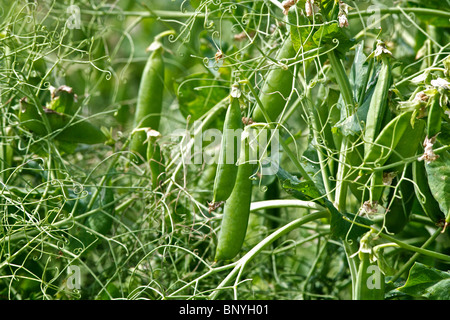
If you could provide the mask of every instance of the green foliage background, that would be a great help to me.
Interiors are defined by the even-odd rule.
[[[287,32],[285,17],[271,1],[133,1],[129,0],[111,1],[11,1],[1,0],[0,33],[1,168],[0,203],[0,299],[7,299],[262,299],[350,299],[352,282],[345,251],[340,242],[330,237],[330,228],[325,219],[302,225],[279,238],[243,265],[229,264],[217,265],[213,260],[221,212],[208,212],[212,194],[212,166],[187,164],[180,160],[180,141],[172,132],[192,127],[194,120],[203,119],[229,92],[232,82],[246,76],[256,88],[262,87],[265,72],[278,63],[272,54]],[[396,100],[407,100],[415,89],[410,81],[428,67],[442,68],[440,57],[448,55],[450,38],[448,18],[431,14],[403,13],[398,8],[429,8],[450,12],[449,1],[387,1],[348,1],[353,9],[381,8],[379,26],[395,58]],[[141,74],[148,56],[146,50],[158,35],[168,30],[174,33],[162,38],[166,68],[163,111],[160,130],[167,177],[164,188],[152,190],[148,164],[137,165],[130,160],[126,146],[132,126]],[[24,129],[18,119],[20,100],[25,97],[36,105],[47,105],[51,100],[51,87],[70,86],[76,95],[76,112],[104,130],[109,140],[104,144],[91,145],[60,142],[54,135],[39,137]],[[369,55],[380,29],[366,28],[367,19],[354,12],[344,36],[338,30],[313,39],[304,50],[311,50],[342,35],[340,52],[347,70],[354,70],[349,79],[356,87],[365,66],[353,64],[360,49]],[[294,90],[286,113],[284,137],[311,172],[317,173],[310,145],[309,119],[304,115],[301,92]],[[311,211],[304,208],[277,208],[252,212],[243,254],[247,252],[277,229]],[[301,65],[302,72],[314,87],[313,96],[315,106],[338,104],[339,90],[324,56],[318,56],[313,63]],[[437,228],[415,207],[418,220],[409,224],[398,237],[409,244],[421,246]],[[292,189],[302,191],[293,184],[285,189],[273,178],[254,182],[254,201],[292,198]],[[408,275],[406,271],[390,289],[387,299],[440,298],[447,287],[440,282],[437,292],[413,290],[412,280],[400,291]],[[384,251],[389,267],[397,269],[405,265],[413,252],[393,247]],[[426,265],[444,273],[448,270],[448,263],[420,254],[415,271]],[[449,255],[450,246],[447,231],[427,248]],[[72,265],[80,268],[80,288],[70,287]],[[222,128],[224,109],[219,109],[209,128]],[[80,9],[79,28],[71,28],[72,19],[70,8]],[[360,130],[358,124],[351,121],[337,125],[344,130]],[[294,174],[296,169],[287,157],[283,157],[282,168]],[[304,30],[292,28],[289,34],[298,41],[305,35]],[[250,117],[254,106],[248,103],[243,110],[243,116]],[[106,222],[98,226],[90,217],[99,214]],[[365,40],[358,50],[348,39]],[[440,142],[447,145],[449,131],[447,127]],[[332,120],[339,119],[339,109],[331,113]],[[225,58],[215,59],[219,51]]]

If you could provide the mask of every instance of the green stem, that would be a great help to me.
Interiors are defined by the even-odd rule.
[[[333,202],[329,176],[330,176],[329,169],[327,165],[327,161],[324,157],[325,150],[326,146],[322,148],[323,144],[320,135],[320,115],[315,109],[313,105],[310,87],[305,87],[306,97],[306,104],[308,107],[311,118],[312,128],[314,139],[317,145],[317,152],[319,163],[321,169],[322,179],[327,197],[331,202]]]
[[[354,224],[371,230],[375,234],[381,238],[383,238],[398,245],[400,248],[415,252],[421,254],[437,259],[444,261],[450,262],[450,255],[443,254],[408,244],[405,242],[397,239],[387,234],[383,233],[378,229],[374,227],[370,227],[366,225],[357,222],[353,220],[350,220],[344,217],[342,218],[347,221]]]
[[[411,268],[411,267],[420,255],[420,253],[416,252],[400,269],[389,281],[390,283],[394,283],[402,274]],[[435,241],[437,237],[441,234],[442,228],[438,228],[431,236],[421,247],[421,249],[424,249],[428,247],[431,243]]]
[[[341,91],[341,94],[345,104],[346,116],[350,116],[355,111],[355,105],[350,83],[341,60],[338,59],[336,51],[329,51],[328,56],[329,60],[336,78],[337,83]],[[344,180],[348,169],[346,165],[347,161],[347,152],[350,141],[349,141],[347,136],[343,136],[342,139],[339,158],[339,165],[337,173],[336,181],[335,204],[340,211],[344,210],[346,205],[347,191],[347,187],[348,183]]]
[[[305,201],[293,199],[288,199],[284,200],[266,200],[254,202],[251,203],[251,207],[250,209],[252,212],[255,211],[275,208],[292,207],[296,207],[315,210],[325,210],[325,208],[314,202],[310,201]]]
[[[382,14],[391,14],[412,13],[422,15],[429,15],[429,16],[446,18],[450,19],[450,13],[449,11],[433,9],[425,8],[402,8],[398,6],[397,7],[381,8],[377,8],[377,13]],[[374,14],[374,10],[364,10],[362,11],[353,11],[349,12],[348,17],[350,19],[355,18],[359,18],[363,16],[369,16]]]
[[[344,67],[341,60],[337,58],[337,54],[335,50],[328,52],[328,57],[334,73],[345,104],[347,112],[347,116],[350,116],[353,111],[355,107],[354,100],[350,83]]]
[[[351,278],[352,290],[352,295],[353,297],[355,293],[358,274],[358,262],[356,257],[353,257],[354,253],[358,250],[356,242],[350,242],[343,240],[345,241],[342,241],[346,256]]]
[[[234,263],[234,268],[227,276],[210,295],[210,299],[215,299],[220,292],[220,289],[227,285],[232,278],[242,272],[243,269],[248,262],[258,254],[267,246],[280,237],[289,233],[302,225],[318,219],[328,217],[329,213],[328,210],[324,210],[306,215],[291,222],[280,228],[261,241],[240,259]]]

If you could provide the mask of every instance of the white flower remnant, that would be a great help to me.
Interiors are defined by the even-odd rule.
[[[343,1],[339,1],[339,11],[338,18],[339,26],[340,28],[347,27],[349,26],[348,19],[348,11],[350,7],[345,3]]]
[[[444,89],[449,90],[450,88],[450,82],[442,78],[439,78],[435,80],[431,80],[431,85],[435,87],[436,88]]]
[[[378,211],[377,207],[378,205],[378,201],[372,201],[368,200],[363,203],[362,208],[363,213],[368,214],[366,215],[376,214]]]
[[[233,85],[231,89],[231,93],[230,94],[233,98],[237,99],[240,98],[241,95],[241,91],[238,85]]]
[[[429,98],[428,95],[425,94],[424,91],[421,91],[417,93],[416,94],[413,100],[415,102],[427,102]]]
[[[420,157],[417,159],[420,161],[425,161],[428,163],[429,163],[436,160],[438,157],[439,159],[439,155],[436,155],[433,150],[433,146],[436,141],[436,136],[435,136],[431,138],[426,137],[423,144],[424,148],[424,154]]]
[[[284,8],[283,13],[284,15],[288,15],[288,13],[291,7],[295,5],[297,1],[298,0],[286,0],[282,2],[282,7]]]
[[[375,54],[374,52],[375,57],[381,56],[383,54],[387,54],[391,56],[392,56],[392,54],[386,47],[384,42],[380,41],[378,41],[378,43],[376,47]]]
[[[346,15],[340,15],[338,16],[339,26],[341,28],[350,26],[349,25],[348,20]]]
[[[307,0],[305,4],[305,10],[306,16],[310,17],[311,16],[319,11],[319,7],[314,3],[314,0]]]
[[[391,185],[394,178],[396,177],[397,173],[395,172],[384,172],[383,175],[383,185],[389,186]]]
[[[417,84],[422,83],[426,80],[428,76],[428,72],[427,72],[420,74],[421,75],[415,77],[412,79],[411,80],[412,83]]]

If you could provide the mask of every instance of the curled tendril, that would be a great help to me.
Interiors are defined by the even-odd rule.
[[[27,24],[32,24],[34,20],[34,17],[31,15],[26,15],[24,19],[24,22]]]
[[[49,81],[45,81],[42,85],[42,86],[44,90],[48,90],[51,86],[51,83]]]
[[[219,39],[220,37],[220,32],[216,30],[214,30],[211,35],[211,38],[214,42],[214,38],[215,38]]]
[[[410,21],[417,21],[416,16],[413,11],[408,13],[404,13],[405,15],[409,17],[409,19],[400,19],[401,24],[406,28],[410,28],[413,27],[414,23]],[[391,24],[389,24],[390,28],[392,28]]]
[[[224,13],[226,12],[230,12],[228,13],[232,14],[232,11],[237,9],[237,5],[233,3],[234,4],[227,4],[221,3],[219,7],[219,10],[223,11]],[[224,8],[222,7],[227,6]]]
[[[169,34],[167,38],[169,42],[173,43],[174,42],[176,41],[177,37],[176,38],[175,34]],[[187,34],[189,34],[188,37],[189,39],[190,37],[190,33]]]
[[[85,190],[84,186],[81,183],[75,182],[73,184],[73,192],[75,195],[82,194]]]
[[[334,38],[333,37],[332,42],[336,44],[336,47],[339,46],[340,41],[338,40],[340,39]]]
[[[74,299],[80,299],[81,297],[81,291],[75,288],[74,287],[71,291],[71,295],[72,295]]]
[[[188,11],[187,4],[185,8],[185,4],[189,1],[185,0],[180,4],[180,8],[179,11],[183,13],[189,12]]]
[[[250,23],[252,14],[250,13],[246,13],[242,15],[241,19],[241,23],[245,26],[249,24]]]
[[[240,25],[238,24],[233,24],[231,27],[231,32],[235,34],[239,34],[241,29]]]
[[[75,248],[73,251],[74,254],[76,255],[80,255],[83,251],[83,249],[81,248]]]
[[[59,250],[60,248],[60,250],[65,248],[65,245],[69,244],[69,240],[66,237],[62,236],[57,240],[56,245]]]
[[[206,57],[202,59],[202,61],[205,67],[209,68],[210,64],[210,59],[207,57]]]

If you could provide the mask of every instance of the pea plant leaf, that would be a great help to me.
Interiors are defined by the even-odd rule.
[[[373,222],[366,218],[350,213],[343,213],[339,212],[331,201],[325,199],[325,205],[328,209],[330,213],[330,233],[332,238],[335,239],[356,240],[361,236],[369,230],[362,225],[370,226]]]
[[[302,50],[300,51],[304,52],[308,51],[317,47],[312,39],[312,29],[309,23],[309,21],[304,15],[300,14],[298,10],[290,10],[288,14],[288,20],[291,25],[290,32],[291,39],[294,49],[297,51]]]
[[[294,197],[300,200],[309,201],[313,201],[318,203],[324,206],[324,201],[322,197],[322,193],[318,190],[313,181],[302,181],[294,175],[291,174],[280,167],[276,174],[280,181],[282,186],[286,192],[290,194]]]
[[[416,262],[411,269],[405,284],[396,290],[414,297],[430,299],[431,300],[450,300],[450,273],[441,271],[426,265]]]
[[[324,197],[323,195],[315,185],[313,181],[302,181],[281,168],[280,167],[277,175],[281,182],[282,186],[287,193],[300,200],[309,201],[313,201],[325,207],[329,210],[331,219],[330,224],[331,237],[335,239],[341,239],[354,240],[363,234],[367,232],[367,228],[358,224],[369,226],[373,223],[372,221],[363,217],[355,215],[351,213],[342,213],[337,210],[333,203]]]
[[[353,91],[353,97],[359,97],[362,91],[367,89],[363,87],[365,81],[369,75],[370,70],[369,69],[369,64],[366,56],[363,51],[364,47],[364,43],[359,43],[355,48],[355,52],[352,65],[350,70],[349,79],[350,84]]]
[[[320,27],[314,34],[312,38],[317,47],[324,45],[334,47],[339,57],[343,58],[353,44],[354,42],[346,33],[343,29],[339,27],[337,23],[330,24],[325,24]]]
[[[437,139],[441,144],[445,145],[449,145],[450,143],[450,123],[449,123],[446,121],[442,121],[441,126],[441,130],[438,136],[437,135]]]
[[[444,213],[447,223],[450,219],[450,197],[448,196],[450,193],[450,154],[447,150],[443,152],[439,153],[439,157],[435,161],[426,162],[425,165],[426,171],[428,176],[429,186],[432,194],[439,204],[441,211]]]
[[[179,105],[179,110],[185,118],[190,117],[192,121],[199,119],[204,114],[216,104],[229,94],[229,90],[219,86],[218,81],[214,79],[213,75],[209,73],[198,73],[196,74],[192,74],[183,79],[183,82],[179,83],[177,87],[177,98]]]

